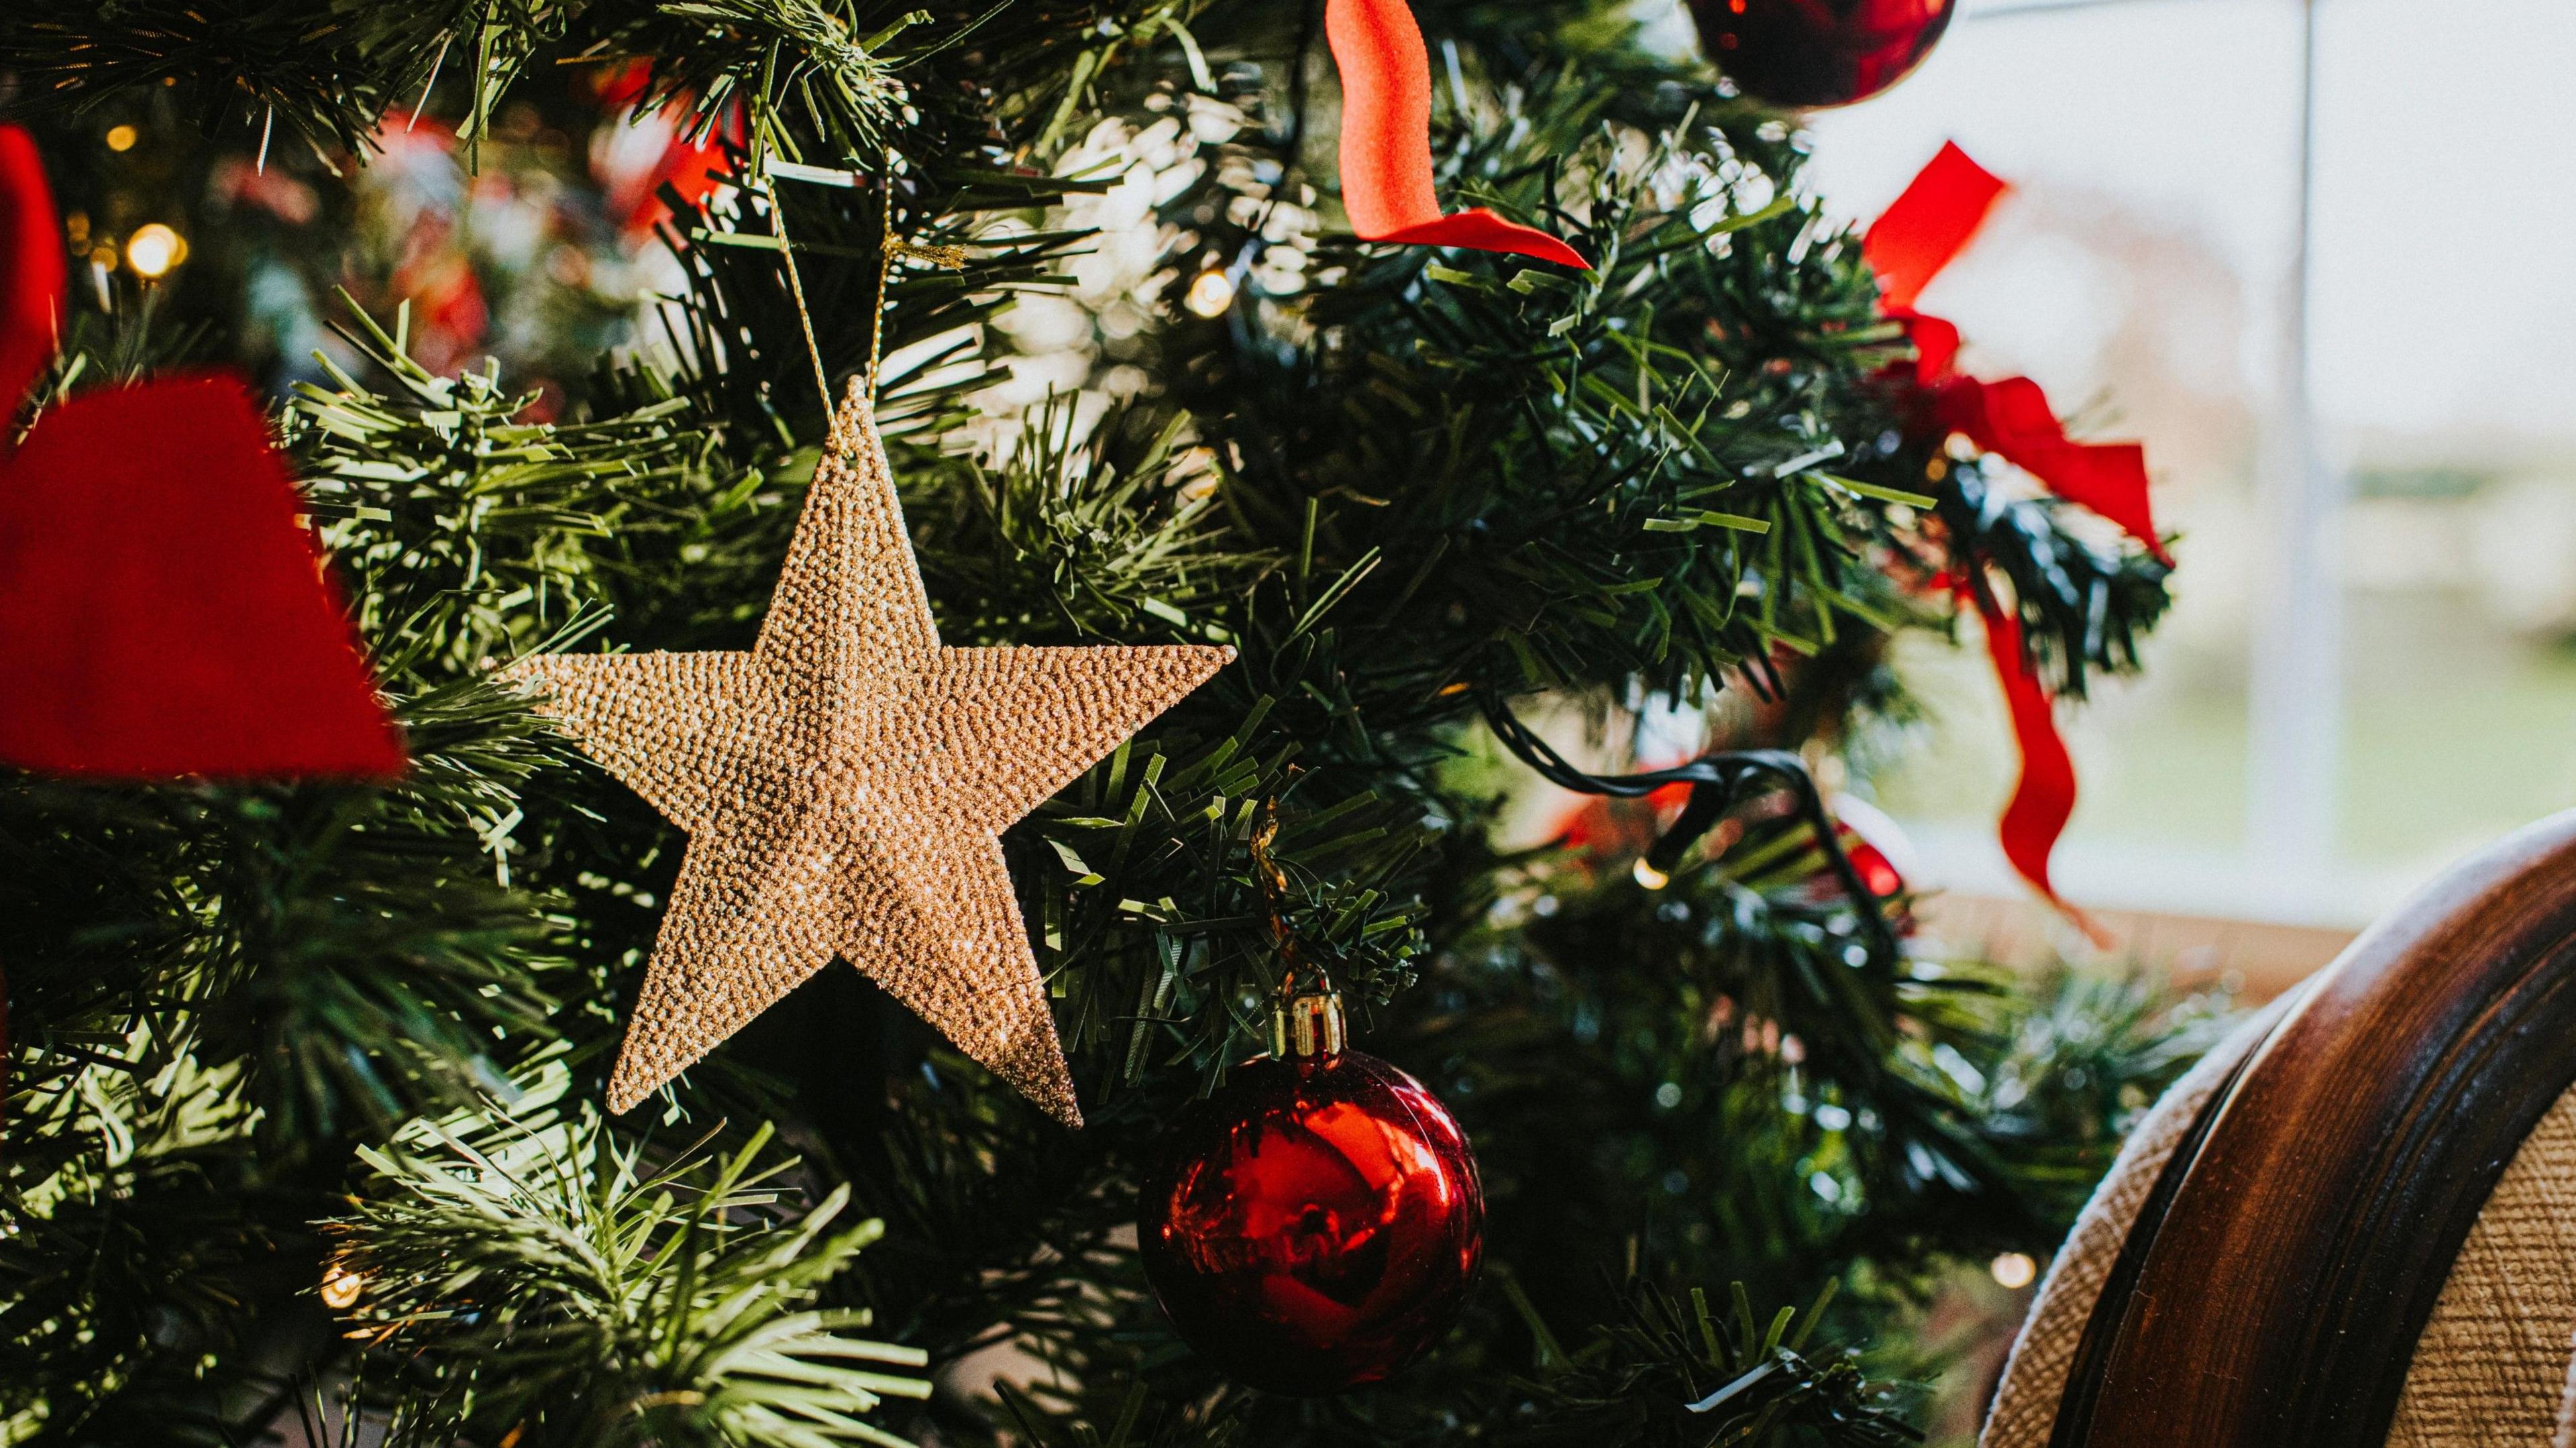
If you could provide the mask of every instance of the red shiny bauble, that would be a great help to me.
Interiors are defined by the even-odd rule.
[[[1946,29],[1957,0],[1689,0],[1707,57],[1746,94],[1782,107],[1823,107],[1853,103],[1893,86],[1922,62]]]
[[[1191,1347],[1243,1384],[1281,1394],[1320,1395],[1383,1379],[1415,1358],[1454,1322],[1481,1262],[1483,1204],[1477,1171],[1463,1132],[1439,1101],[1410,1075],[1370,1055],[1344,1051],[1307,1059],[1264,1058],[1238,1067],[1221,1091],[1188,1109],[1174,1127],[1166,1156],[1144,1179],[1138,1232],[1146,1275],[1164,1310]]]

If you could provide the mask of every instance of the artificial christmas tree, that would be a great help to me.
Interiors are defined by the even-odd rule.
[[[2025,997],[1992,973],[1908,954],[1800,766],[1904,717],[1886,641],[1985,611],[2042,708],[2134,663],[2165,601],[2161,544],[2064,524],[2070,506],[1954,450],[1849,222],[1798,187],[1799,135],[1692,58],[1648,52],[1619,7],[1423,5],[1431,193],[1413,186],[1412,103],[1367,106],[1396,209],[1350,204],[1334,53],[1395,22],[1386,6],[1125,0],[908,8],[859,0],[384,6],[81,2],[0,16],[0,71],[52,169],[74,297],[41,398],[220,358],[274,385],[279,432],[411,760],[394,780],[130,785],[0,774],[0,934],[11,1030],[0,1236],[0,1437],[26,1442],[249,1441],[280,1423],[314,1441],[430,1443],[1892,1443],[1907,1436],[1908,1324],[1947,1263],[2051,1244],[2134,1111],[2196,1040],[2149,993],[2082,985]],[[1395,1063],[1455,1113],[1482,1178],[1484,1277],[1420,1358],[1377,1385],[1303,1399],[1236,1384],[1162,1316],[1133,1238],[1141,1181],[1182,1147],[1175,1125],[1264,1047],[1291,942],[1331,965],[1356,1050]],[[670,658],[759,658],[773,602],[846,589],[827,631],[900,612],[939,655],[1183,660],[1118,710],[988,690],[1014,770],[933,767],[943,704],[874,694],[799,655],[780,674],[842,721],[854,756],[769,749],[754,708],[627,712],[619,778],[758,754],[736,792],[811,826],[743,849],[747,896],[699,918],[684,871],[709,821],[618,784],[548,721],[599,741],[576,682]],[[1643,710],[1711,706],[1709,744],[1765,765],[1697,767],[1652,867],[1501,843],[1496,802],[1542,768],[1599,784],[1525,720],[1590,715],[1609,765]],[[609,1099],[613,1063],[673,909],[721,934],[790,921],[757,1012],[738,1010]],[[847,479],[854,385],[922,590],[900,610],[903,568],[789,563],[799,516]],[[861,956],[897,916],[956,956],[937,1025],[815,949]],[[1016,1091],[1041,1027],[1059,1043],[1079,1130]],[[940,874],[945,850],[961,820],[1000,840],[999,870]],[[145,284],[127,245],[150,222],[188,243]],[[905,882],[896,915],[847,909],[850,880]],[[865,788],[899,777],[924,793],[908,832]],[[1358,70],[1425,93],[1380,54]]]

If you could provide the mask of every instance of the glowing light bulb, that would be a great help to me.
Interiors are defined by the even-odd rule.
[[[104,136],[105,145],[113,152],[121,153],[132,149],[139,141],[139,130],[131,124],[119,124],[109,128]]]
[[[1203,318],[1213,319],[1223,315],[1230,307],[1237,290],[1235,284],[1222,269],[1211,268],[1200,273],[1192,282],[1185,297],[1184,305],[1193,313]]]
[[[2007,1289],[2016,1290],[2026,1287],[2036,1279],[2037,1265],[2030,1255],[2016,1251],[2003,1253],[1995,1257],[1990,1264],[1990,1272],[1996,1282]]]
[[[161,223],[150,223],[136,230],[125,244],[125,262],[136,274],[148,280],[158,279],[185,258],[187,251],[185,240],[173,229]]]
[[[1668,884],[1670,878],[1667,873],[1654,867],[1645,858],[1641,857],[1632,865],[1632,874],[1637,884],[1648,890],[1661,890]]]
[[[320,1295],[327,1308],[336,1311],[347,1310],[357,1302],[362,1294],[366,1284],[363,1276],[336,1263],[326,1269],[320,1284]]]

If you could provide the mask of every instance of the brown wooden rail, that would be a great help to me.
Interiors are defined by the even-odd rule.
[[[2471,1225],[2520,1142],[2576,1077],[2576,811],[2525,829],[2459,866],[2358,939],[2307,987],[2204,1110],[2160,1177],[2089,1321],[2051,1437],[2052,1448],[2382,1448],[2414,1347]]]

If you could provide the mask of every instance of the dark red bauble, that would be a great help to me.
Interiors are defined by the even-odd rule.
[[[1410,1075],[1370,1055],[1344,1051],[1307,1059],[1264,1058],[1238,1068],[1221,1091],[1187,1110],[1172,1131],[1167,1156],[1144,1180],[1138,1233],[1146,1274],[1163,1308],[1192,1347],[1242,1384],[1281,1394],[1321,1395],[1386,1378],[1429,1347],[1456,1319],[1481,1262],[1483,1202],[1476,1168],[1463,1132],[1439,1101]]]
[[[1957,0],[1689,0],[1707,57],[1746,94],[1781,107],[1823,107],[1853,103],[1893,86],[1924,60],[1946,29]]]

